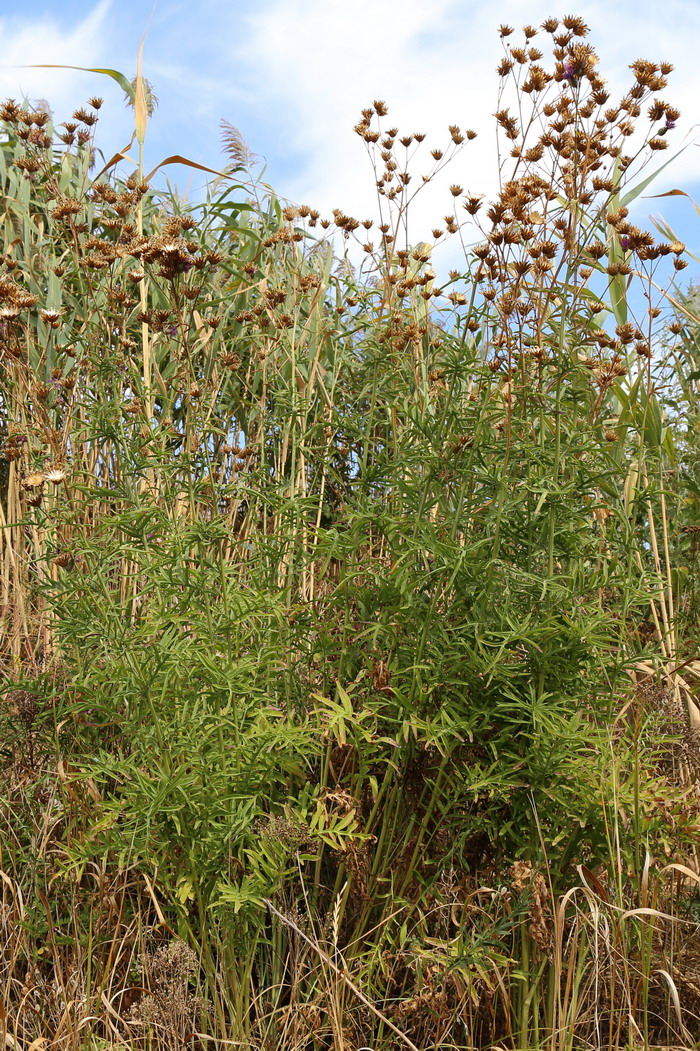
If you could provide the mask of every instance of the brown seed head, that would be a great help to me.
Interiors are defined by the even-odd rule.
[[[96,114],[82,108],[75,111],[72,115],[74,120],[89,127],[93,126],[97,122],[97,118]]]
[[[577,16],[573,16],[569,15],[564,17],[562,20],[563,25],[575,35],[581,37],[587,35],[589,31],[588,27],[583,19]]]

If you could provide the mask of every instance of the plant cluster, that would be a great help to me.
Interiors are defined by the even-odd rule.
[[[1,110],[0,402],[4,418],[0,487],[2,790],[0,794],[0,1030],[8,1047],[180,1047],[187,1043],[295,1048],[542,1048],[692,1046],[700,1027],[697,945],[700,728],[697,694],[698,381],[700,366],[693,295],[659,291],[669,262],[674,276],[686,265],[684,246],[663,226],[657,237],[633,224],[630,208],[652,179],[643,166],[666,146],[679,112],[660,98],[671,65],[636,60],[627,94],[612,104],[582,18],[545,21],[553,56],[548,66],[530,25],[517,45],[504,25],[499,100],[501,190],[490,204],[455,183],[431,242],[409,240],[409,203],[475,135],[455,125],[421,177],[411,174],[426,136],[385,127],[388,105],[376,99],[354,128],[369,150],[378,194],[377,222],[285,203],[252,175],[250,152],[233,126],[222,125],[231,166],[200,205],[154,189],[141,167],[125,178],[113,162],[96,174],[97,97],[58,128],[47,109],[7,102]],[[441,282],[432,249],[459,239],[464,263]],[[141,76],[130,87],[142,146],[148,106]],[[660,329],[664,301],[673,305],[672,323]]]

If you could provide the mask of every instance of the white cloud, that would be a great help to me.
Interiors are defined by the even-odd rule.
[[[69,66],[93,67],[109,64],[109,35],[104,31],[112,0],[100,0],[85,16],[74,24],[66,27],[58,17],[34,14],[30,17],[0,17],[0,34],[3,44],[0,72],[0,97],[28,98],[33,101],[43,99],[48,101],[58,121],[62,120],[90,94],[99,94],[121,100],[121,92],[114,82],[107,78],[70,69],[34,67],[46,64]]]
[[[362,108],[378,97],[387,100],[391,120],[406,133],[426,131],[424,149],[412,166],[414,186],[429,163],[428,147],[444,145],[449,123],[476,129],[479,137],[464,148],[441,182],[421,193],[412,211],[412,239],[427,237],[453,203],[446,186],[451,182],[490,196],[497,185],[493,113],[497,106],[498,22],[505,21],[519,28],[526,19],[537,25],[552,12],[552,0],[502,0],[495,6],[476,0],[250,0],[200,0],[196,7],[185,0],[159,0],[145,40],[145,73],[154,83],[162,102],[146,138],[147,166],[172,153],[183,153],[215,168],[220,161],[218,118],[223,115],[241,127],[253,150],[269,159],[267,178],[282,195],[328,212],[336,205],[361,218],[377,215],[374,181],[364,145],[352,130]],[[138,0],[101,0],[90,7],[74,3],[53,14],[0,16],[4,63],[0,69],[0,96],[47,98],[60,121],[94,92],[107,98],[97,140],[108,156],[124,144],[131,132],[131,115],[125,110],[120,90],[110,79],[69,70],[25,68],[43,62],[132,69],[149,10]],[[614,6],[602,0],[581,0],[573,5],[591,25],[591,38],[615,97],[629,84],[629,63],[640,56],[673,61],[677,68],[664,95],[684,112],[672,142],[677,145],[699,115],[695,48],[700,35],[700,4],[695,0],[623,0]],[[696,179],[698,148],[692,144],[649,192],[688,186]],[[650,211],[681,210],[678,200],[639,203],[641,219]],[[170,170],[169,177],[192,184],[196,197],[205,179],[186,170]],[[686,224],[700,227],[688,204]]]
[[[248,87],[248,105],[261,123],[261,139],[275,142],[269,179],[291,198],[328,211],[336,205],[359,217],[377,214],[372,172],[361,141],[351,130],[362,108],[378,97],[390,105],[390,120],[404,132],[427,131],[426,145],[444,145],[448,123],[476,129],[480,136],[456,160],[446,179],[475,192],[493,193],[497,184],[493,113],[497,106],[498,79],[494,70],[502,54],[497,23],[508,22],[518,29],[527,20],[536,25],[551,13],[551,0],[524,4],[519,0],[503,0],[494,7],[475,0],[401,0],[357,0],[352,6],[344,0],[265,0],[248,19],[248,30],[235,46],[235,81]],[[600,69],[616,97],[630,84],[629,63],[639,57],[672,61],[677,66],[664,97],[684,111],[673,145],[698,117],[696,44],[700,36],[700,4],[681,0],[623,2],[616,5],[585,0],[575,6],[591,27],[591,41],[601,56]],[[414,212],[414,240],[427,234],[452,201],[443,193],[421,195]],[[697,179],[697,148],[693,144],[664,174],[652,193]],[[252,140],[253,149],[265,153],[264,141]],[[550,37],[542,33],[545,55]],[[285,171],[284,188],[276,171]]]

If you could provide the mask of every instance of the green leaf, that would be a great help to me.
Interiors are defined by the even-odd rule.
[[[135,90],[130,81],[120,72],[110,68],[92,67],[83,67],[71,65],[59,64],[32,64],[25,68],[46,68],[69,69],[100,74],[108,76],[117,82],[122,89],[129,100],[133,103],[135,99]]]
[[[687,148],[689,144],[685,145],[640,183],[629,191],[620,201],[619,206],[626,207],[640,196],[647,187],[658,177],[660,173],[677,159]]]

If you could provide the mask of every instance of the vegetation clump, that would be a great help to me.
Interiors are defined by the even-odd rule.
[[[430,242],[409,239],[409,204],[475,136],[452,125],[441,147],[387,125],[388,105],[376,99],[354,126],[372,161],[379,211],[374,221],[284,203],[255,177],[250,152],[234,127],[222,123],[231,165],[199,205],[153,188],[154,173],[119,175],[121,154],[98,173],[94,138],[102,101],[96,97],[59,127],[47,109],[9,101],[0,109],[3,240],[0,264],[1,552],[0,1031],[8,1048],[240,1046],[260,1048],[607,1048],[695,1046],[700,1031],[699,880],[698,537],[700,530],[697,295],[670,286],[687,264],[685,246],[661,223],[654,235],[633,223],[632,206],[654,177],[644,167],[667,146],[680,113],[662,98],[671,65],[636,60],[626,95],[612,100],[581,17],[515,30],[503,25],[498,109],[500,190],[491,203],[453,183]],[[155,97],[139,73],[129,89],[141,147]],[[435,257],[449,239],[461,246],[461,264],[441,279]]]

